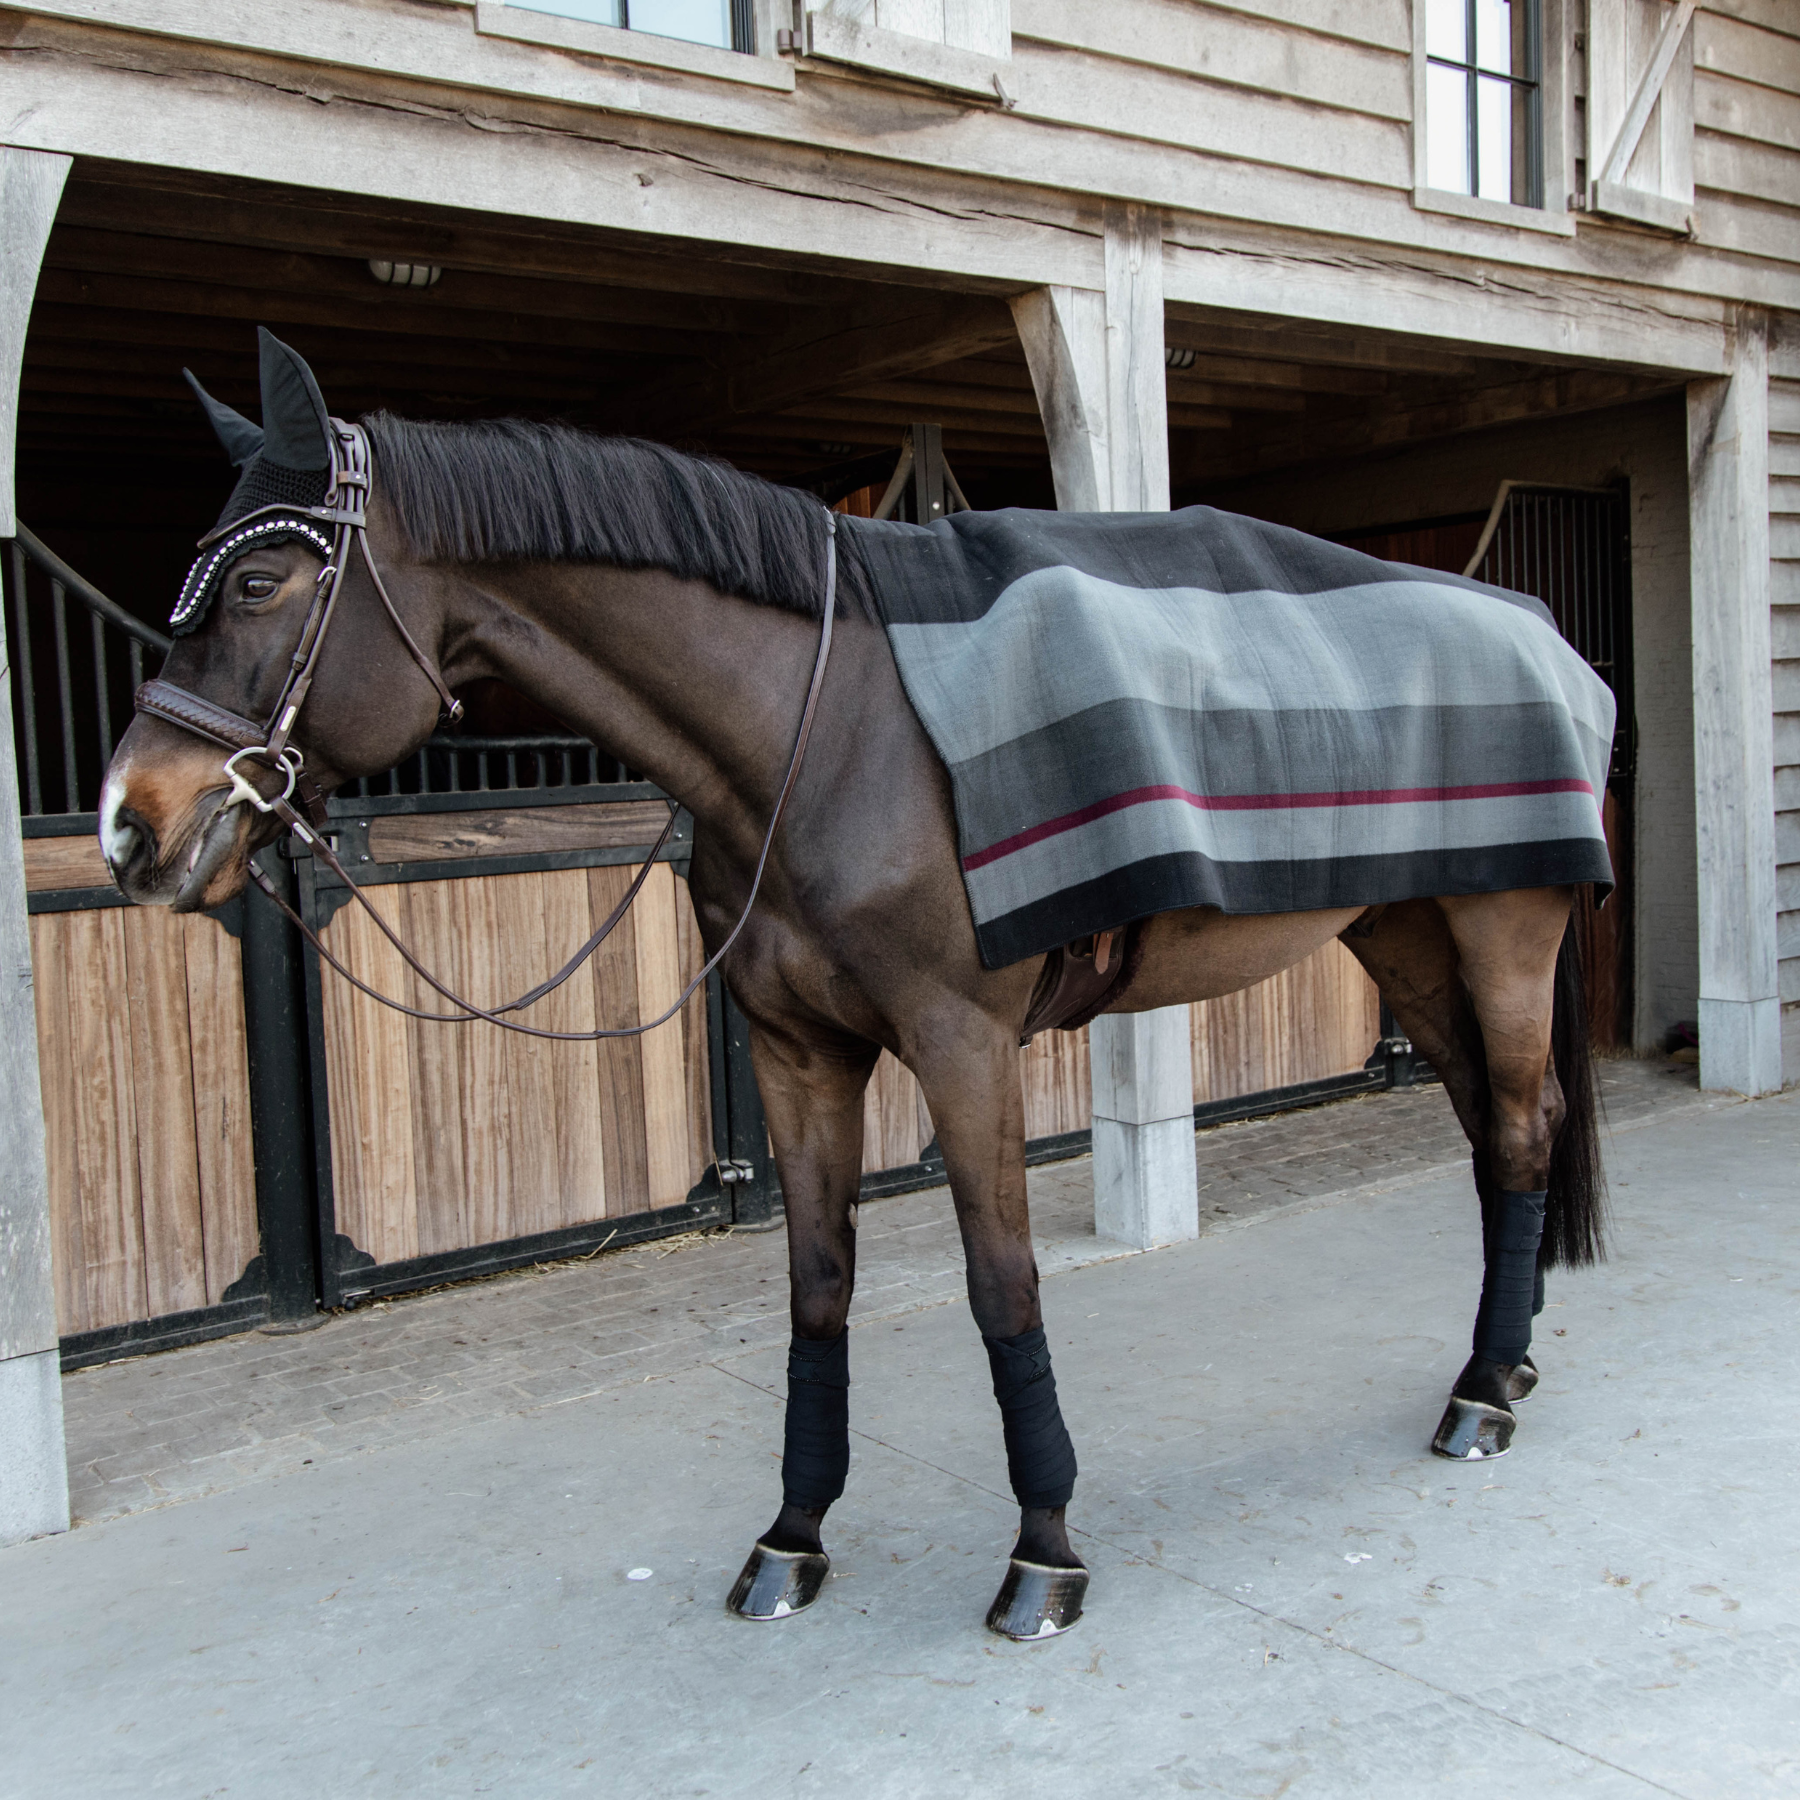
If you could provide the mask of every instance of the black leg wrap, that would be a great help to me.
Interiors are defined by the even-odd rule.
[[[829,1341],[791,1339],[782,1474],[785,1503],[806,1511],[821,1511],[839,1499],[845,1490],[849,1461],[848,1406],[848,1330]]]
[[[1045,1332],[1042,1327],[1010,1338],[984,1337],[992,1369],[995,1397],[1000,1404],[1011,1485],[1021,1507],[1052,1508],[1066,1506],[1072,1496],[1077,1470],[1074,1450],[1061,1415]]]
[[[1535,1319],[1544,1309],[1546,1293],[1545,1275],[1540,1265],[1535,1277],[1531,1316]]]
[[[1536,1266],[1543,1229],[1546,1193],[1499,1190],[1484,1218],[1485,1276],[1474,1336],[1474,1355],[1509,1367],[1520,1364],[1531,1346],[1531,1319],[1541,1299],[1541,1281]]]

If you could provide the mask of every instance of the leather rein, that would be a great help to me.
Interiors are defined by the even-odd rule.
[[[353,974],[291,906],[253,859],[248,860],[248,875],[334,970],[364,995],[409,1017],[452,1024],[481,1019],[505,1030],[544,1039],[581,1042],[642,1035],[674,1018],[726,956],[749,920],[784,811],[796,784],[817,709],[832,637],[837,569],[836,520],[828,508],[824,595],[819,646],[787,770],[770,816],[744,907],[729,935],[669,1008],[655,1019],[634,1026],[579,1032],[551,1031],[501,1016],[528,1008],[566,982],[596,952],[625,916],[673,834],[680,808],[672,799],[662,834],[613,912],[559,972],[520,998],[488,1010],[460,997],[420,963],[363,893],[323,834],[328,821],[325,796],[305,768],[304,754],[291,743],[293,726],[307,698],[353,551],[360,554],[395,630],[436,691],[452,723],[463,713],[433,663],[408,631],[388,594],[367,540],[366,522],[373,467],[364,428],[332,419],[332,483],[317,507],[270,506],[248,516],[298,512],[333,527],[333,552],[320,574],[284,683],[266,724],[261,726],[161,678],[144,683],[135,694],[135,709],[181,728],[230,752],[221,766],[231,788],[226,805],[246,804],[276,818],[340,879],[416,976],[460,1011],[424,1011],[384,995]],[[261,764],[285,782],[280,793],[267,799],[237,767],[245,758]],[[246,522],[239,518],[200,541],[202,550]]]

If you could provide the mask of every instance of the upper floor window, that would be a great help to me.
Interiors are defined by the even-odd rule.
[[[1502,202],[1541,208],[1543,193],[1540,0],[1426,0],[1426,182],[1430,188]]]
[[[513,7],[727,49],[754,51],[754,27],[751,0],[509,0]]]

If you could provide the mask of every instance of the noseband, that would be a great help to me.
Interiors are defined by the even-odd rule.
[[[325,795],[305,767],[304,754],[290,742],[293,728],[310,690],[353,549],[359,552],[394,629],[435,688],[451,723],[464,710],[399,616],[381,578],[365,532],[373,465],[363,427],[332,419],[332,479],[320,506],[268,505],[245,517],[290,514],[332,525],[333,550],[317,579],[314,594],[277,701],[262,727],[174,683],[155,678],[139,687],[135,709],[179,727],[229,752],[221,768],[231,788],[226,805],[246,804],[276,818],[334,872],[415,974],[459,1011],[440,1012],[417,1009],[379,993],[345,967],[251,858],[248,875],[337,973],[374,1001],[411,1017],[454,1024],[480,1019],[517,1033],[554,1040],[587,1041],[640,1035],[674,1018],[726,955],[742,931],[755,903],[775,836],[798,776],[815,715],[832,637],[837,567],[835,516],[826,509],[826,566],[819,646],[787,771],[771,813],[745,905],[729,935],[669,1008],[657,1018],[639,1025],[583,1032],[550,1031],[502,1017],[530,1006],[566,982],[595,952],[625,916],[673,833],[680,808],[671,799],[667,825],[616,908],[561,971],[520,998],[490,1010],[459,997],[418,961],[369,901],[322,834],[328,822]],[[237,767],[245,758],[261,763],[285,785],[271,799]],[[201,539],[201,551],[245,526],[239,518]],[[293,806],[299,800],[307,820]]]

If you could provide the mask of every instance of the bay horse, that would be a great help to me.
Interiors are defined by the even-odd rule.
[[[989,1625],[1017,1639],[1053,1634],[1078,1618],[1088,1577],[1067,1536],[1075,1459],[1055,1396],[1029,1228],[1018,1044],[1046,959],[983,967],[962,877],[949,777],[904,691],[853,528],[839,533],[830,661],[821,658],[829,515],[812,497],[652,444],[515,421],[441,426],[373,414],[359,430],[331,420],[305,363],[264,333],[262,429],[196,389],[241,477],[183,592],[160,705],[147,701],[119,744],[105,782],[98,834],[115,882],[131,901],[191,912],[240,893],[251,856],[298,816],[265,809],[300,759],[316,792],[394,766],[425,743],[452,692],[482,679],[504,682],[660,785],[694,817],[690,895],[709,956],[742,924],[722,971],[745,1016],[785,1202],[793,1321],[782,1504],[731,1594],[731,1609],[753,1619],[797,1613],[816,1596],[827,1568],[820,1527],[848,1469],[847,1318],[854,1283],[865,1086],[883,1048],[915,1073],[936,1127],[966,1253],[968,1302],[989,1353],[1021,1523]],[[1474,1342],[1432,1447],[1453,1457],[1503,1454],[1537,1374],[1527,1351],[1546,1267],[1592,1261],[1600,1252],[1602,1189],[1570,886],[1553,884],[1286,913],[1161,912],[1140,925],[1132,981],[1106,1010],[1143,1011],[1236,993],[1342,938],[1443,1083],[1472,1149],[1486,1260]],[[351,555],[347,531],[335,438],[367,446],[363,555]],[[810,676],[819,670],[809,747],[773,830]],[[217,719],[268,720],[280,743],[241,748]]]

